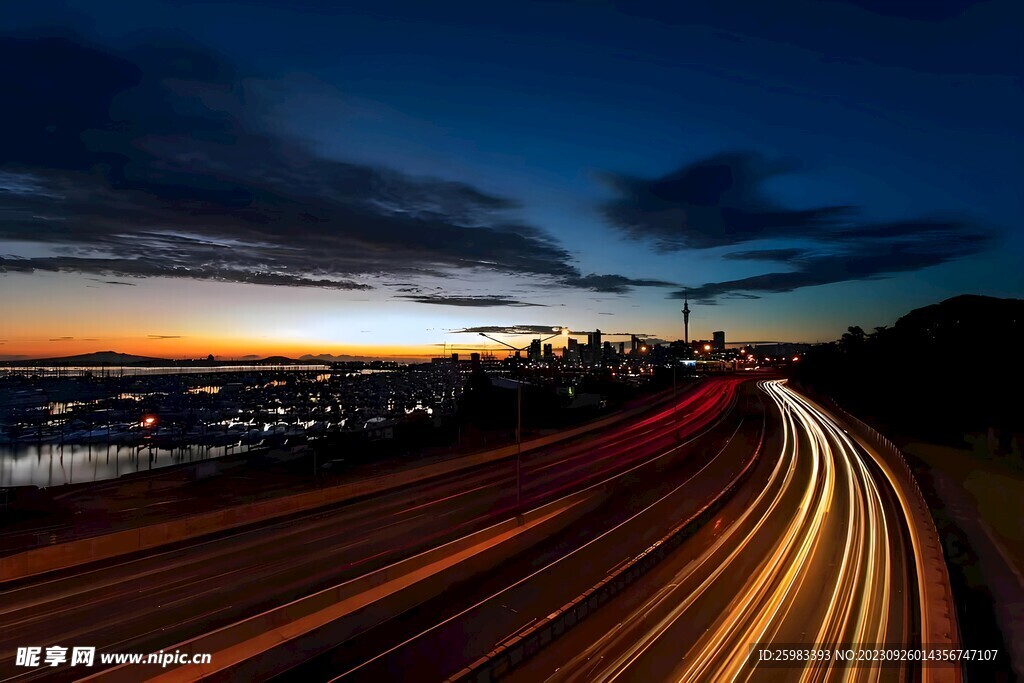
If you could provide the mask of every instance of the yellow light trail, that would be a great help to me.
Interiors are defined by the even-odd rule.
[[[848,665],[832,661],[787,669],[758,667],[749,659],[753,644],[794,643],[793,633],[802,633],[799,642],[879,644],[895,641],[906,642],[911,619],[904,596],[895,597],[892,586],[905,584],[893,552],[900,544],[900,510],[882,494],[871,466],[851,439],[829,417],[777,380],[760,385],[782,415],[782,446],[766,485],[710,546],[674,575],[670,583],[632,610],[622,622],[563,666],[551,680],[632,681],[644,674],[644,656],[665,656],[664,636],[684,617],[701,618],[696,605],[721,594],[729,596],[717,616],[710,617],[707,630],[691,643],[674,643],[671,649],[680,660],[669,679],[681,681],[727,681],[774,680],[875,682],[904,677],[903,669]],[[742,558],[754,568],[743,572],[732,567]],[[742,574],[730,584],[727,572]]]

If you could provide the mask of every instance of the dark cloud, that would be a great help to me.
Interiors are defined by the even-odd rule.
[[[532,334],[545,335],[555,334],[560,329],[556,326],[546,325],[512,325],[510,326],[480,326],[451,330],[450,333],[476,333],[497,334],[520,335]]]
[[[602,210],[610,224],[634,239],[650,243],[663,253],[691,248],[707,248],[731,245],[773,237],[800,237],[817,234],[848,213],[847,207],[836,206],[797,210],[786,209],[768,197],[761,186],[771,177],[794,169],[791,163],[770,162],[752,153],[734,152],[703,159],[659,178],[647,179],[611,174],[604,177],[618,196],[602,205]]]
[[[636,287],[672,287],[677,285],[671,282],[649,279],[634,279],[619,275],[601,275],[592,273],[584,276],[563,278],[563,283],[569,286],[598,292],[611,293],[625,293]]]
[[[807,251],[803,249],[789,248],[779,248],[775,249],[754,250],[735,252],[725,254],[724,258],[732,260],[740,260],[763,261],[786,262],[795,261],[807,256]]]
[[[515,203],[461,183],[406,176],[389,170],[324,158],[297,141],[267,130],[260,120],[266,106],[249,84],[253,78],[219,56],[184,39],[146,36],[142,47],[116,52],[64,37],[0,37],[0,87],[19,106],[8,108],[9,119],[0,134],[0,239],[35,242],[61,253],[58,257],[2,260],[2,272],[79,272],[103,276],[172,277],[269,285],[354,289],[367,288],[363,278],[376,275],[445,276],[462,270],[535,275],[573,287],[621,292],[632,286],[662,286],[666,284],[609,275],[580,275],[569,253],[545,232],[509,218]],[[452,301],[478,302],[451,305],[523,305],[454,297]]]
[[[773,260],[786,264],[791,270],[763,274],[729,281],[706,283],[701,286],[673,292],[669,297],[679,299],[687,296],[692,300],[713,304],[719,298],[758,298],[759,294],[789,292],[800,288],[849,281],[878,279],[891,274],[914,271],[936,265],[979,252],[991,245],[992,237],[988,232],[963,223],[937,220],[920,220],[850,227],[844,231],[845,241],[830,244],[831,251],[811,250],[801,252],[791,249],[766,250],[738,253],[731,256],[742,259]]]
[[[519,301],[506,296],[498,295],[456,296],[425,294],[427,295],[402,295],[398,297],[419,303],[465,307],[493,307],[500,306],[523,307],[543,307],[543,304],[539,304]]]
[[[611,332],[603,331],[602,333],[603,337],[628,337],[635,336],[645,339],[652,336],[651,333],[631,332]],[[580,335],[589,334],[589,331],[585,331],[581,332],[573,332],[574,335]]]
[[[359,290],[372,289],[369,285],[362,284],[347,280],[315,279],[306,276],[257,270],[263,266],[251,258],[253,269],[238,268],[239,262],[247,259],[238,259],[234,264],[221,266],[187,264],[187,260],[180,257],[177,261],[146,256],[135,258],[93,258],[60,256],[23,259],[0,258],[0,273],[33,272],[88,272],[136,277],[163,277],[278,286],[307,287],[344,290]]]
[[[789,209],[768,197],[763,184],[773,176],[796,168],[792,163],[771,162],[751,153],[736,152],[703,159],[662,177],[650,180],[615,176],[608,177],[619,196],[602,207],[609,221],[630,237],[651,243],[659,252],[737,246],[757,241],[798,242],[802,245],[736,251],[723,256],[729,260],[762,261],[785,264],[790,270],[713,283],[671,293],[670,298],[688,297],[708,304],[723,298],[750,299],[765,293],[789,292],[799,288],[846,281],[872,279],[895,273],[915,271],[979,252],[991,244],[991,232],[963,221],[940,218],[865,224],[850,220],[854,214],[852,207],[826,206],[808,209]]]
[[[558,327],[548,325],[535,324],[531,325],[518,325],[502,326],[498,325],[470,327],[448,331],[452,333],[476,333],[514,335],[526,335],[549,336],[557,333]],[[633,335],[643,338],[649,337],[649,333],[627,332],[603,332],[603,337],[629,337]],[[583,336],[591,334],[594,330],[571,330],[569,336]]]
[[[151,334],[146,336],[149,339],[158,340],[175,339],[184,338],[180,335],[159,335]]]

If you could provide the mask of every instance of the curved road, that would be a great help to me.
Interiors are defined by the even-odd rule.
[[[513,681],[892,681],[914,679],[921,672],[911,666],[851,666],[831,659],[807,665],[757,662],[751,648],[859,643],[870,647],[919,645],[919,614],[913,552],[903,511],[884,475],[839,426],[817,408],[777,380],[761,384],[775,405],[783,436],[776,457],[765,457],[743,490],[708,524],[653,571],[512,674]]]

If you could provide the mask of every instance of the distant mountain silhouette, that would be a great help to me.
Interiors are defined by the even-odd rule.
[[[347,355],[336,355],[325,353],[320,354],[305,354],[299,358],[304,361],[327,362],[370,362],[378,360],[394,360],[373,356]]]
[[[174,363],[170,359],[140,356],[112,351],[100,351],[91,353],[70,356],[34,359],[18,362],[64,364],[62,363],[95,364],[128,365],[143,363]]]
[[[113,351],[100,351],[91,353],[60,357],[10,360],[5,363],[101,365],[221,365],[230,364],[237,361],[226,359],[209,360],[205,358],[185,360],[176,360],[164,358],[140,356]],[[275,364],[279,365],[296,364],[309,364],[320,362],[313,359],[305,358],[299,360],[284,356],[272,356],[264,358],[254,355],[250,355],[239,360],[247,364]]]
[[[256,363],[275,364],[315,364],[315,362],[305,358],[299,359],[295,359],[283,356],[271,356],[255,361]]]

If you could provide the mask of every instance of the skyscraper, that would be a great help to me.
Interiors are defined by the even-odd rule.
[[[541,358],[541,341],[539,338],[531,341],[529,348],[528,355],[528,360],[533,361],[539,361]]]
[[[714,331],[713,334],[713,346],[716,351],[725,351],[725,331]]]

